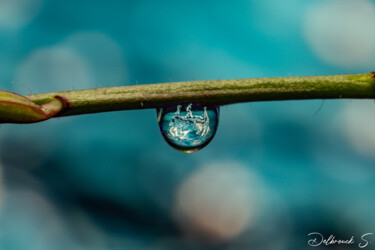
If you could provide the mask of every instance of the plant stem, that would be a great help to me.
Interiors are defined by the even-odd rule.
[[[311,99],[354,98],[366,98],[371,99],[375,98],[375,72],[355,75],[318,76],[304,77],[259,78],[255,79],[220,80],[183,82],[159,84],[128,86],[72,91],[65,91],[25,96],[39,105],[48,102],[55,97],[66,102],[66,108],[55,116],[64,116],[120,110],[158,108],[168,105],[175,105],[183,103],[199,103],[209,105],[223,105],[244,102],[284,100]]]

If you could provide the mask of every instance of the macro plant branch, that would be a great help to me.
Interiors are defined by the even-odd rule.
[[[169,83],[103,88],[73,91],[65,91],[22,96],[6,91],[0,91],[0,123],[29,123],[42,121],[54,117],[67,116],[120,110],[160,108],[169,105],[177,105],[183,103],[197,103],[217,106],[243,102],[312,99],[356,98],[363,99],[375,99],[375,72],[365,74],[322,76],[296,77],[263,78],[226,80],[198,81]]]

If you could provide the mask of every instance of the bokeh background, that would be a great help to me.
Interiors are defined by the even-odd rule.
[[[247,103],[222,107],[218,131],[211,144],[197,153],[185,154],[172,149],[163,139],[158,130],[155,110],[124,111],[54,119],[38,124],[25,125],[3,124],[0,129],[0,250],[116,249],[309,249],[307,233],[316,232],[345,239],[375,231],[375,131],[375,105],[373,100],[315,100]],[[42,0],[0,0],[0,88],[22,94],[163,82],[263,77],[364,73],[375,70],[375,0],[296,0],[190,1]],[[356,244],[346,248],[359,249]]]

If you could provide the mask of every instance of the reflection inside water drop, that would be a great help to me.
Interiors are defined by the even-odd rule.
[[[184,104],[182,105],[165,107],[157,110],[158,120],[159,126],[162,134],[165,139],[170,145],[178,150],[189,153],[197,151],[203,148],[211,141],[215,134],[217,129],[219,116],[219,108],[217,107],[204,106],[197,104]]]

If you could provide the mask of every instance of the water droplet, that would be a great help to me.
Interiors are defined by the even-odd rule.
[[[188,153],[195,152],[203,148],[211,141],[215,134],[217,129],[219,117],[219,107],[211,106],[204,106],[197,104],[182,104],[184,105],[172,106],[168,106],[157,110],[158,121],[160,130],[164,138],[171,146],[180,151]]]

